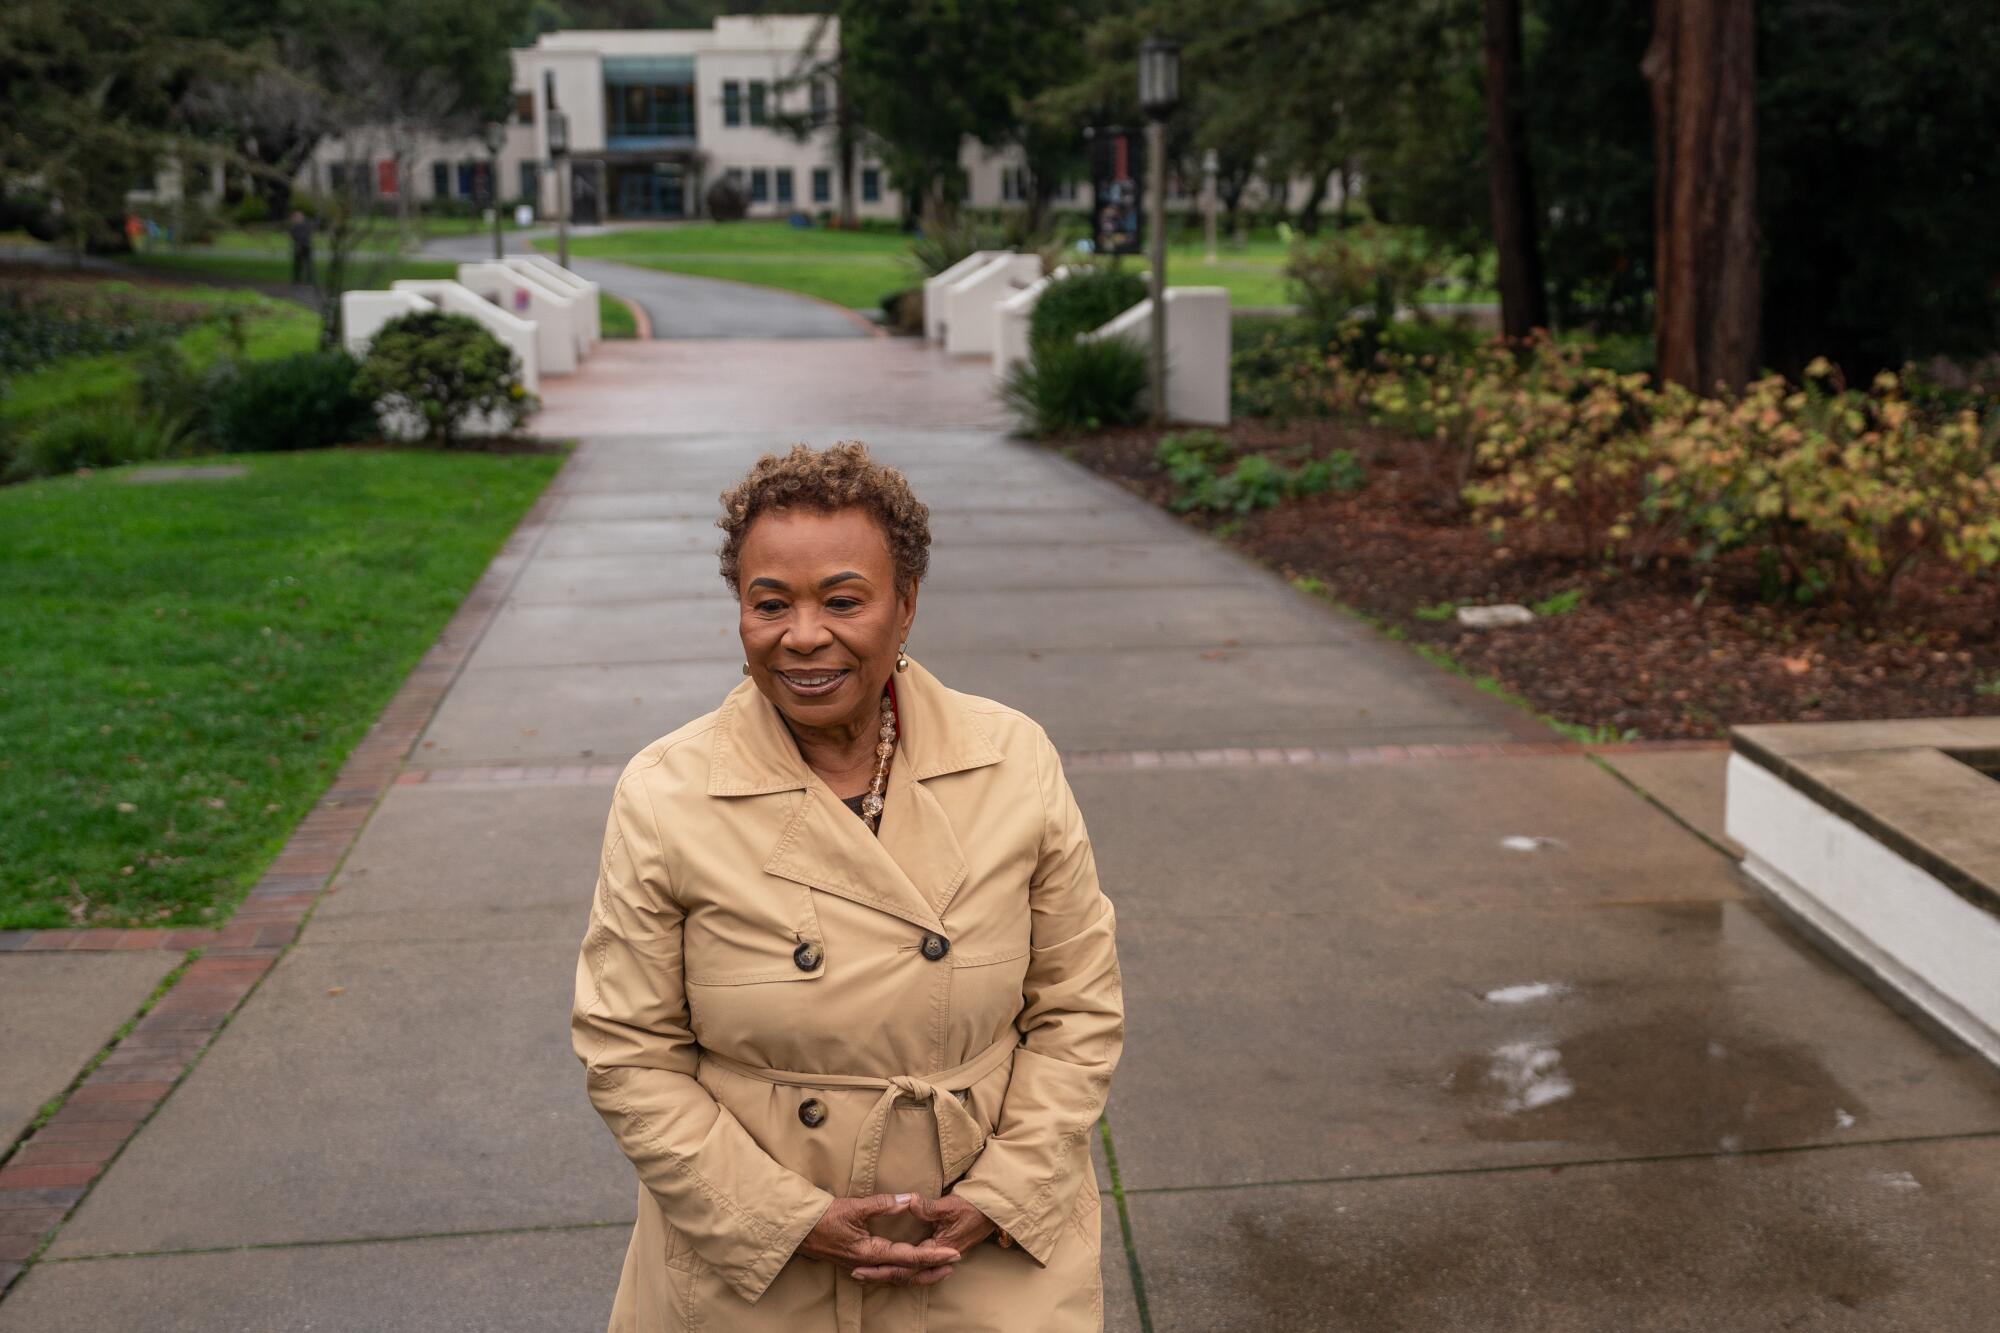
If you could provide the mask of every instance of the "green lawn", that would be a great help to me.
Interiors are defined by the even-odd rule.
[[[192,248],[144,251],[124,259],[133,268],[171,274],[218,278],[240,282],[284,286],[290,284],[291,268],[289,252]],[[400,278],[454,278],[458,265],[447,261],[369,255],[350,260],[349,287],[378,287]]]
[[[600,292],[600,332],[604,339],[632,339],[637,337],[637,324],[631,309],[621,301]]]
[[[657,270],[737,281],[798,292],[850,308],[873,308],[883,296],[911,285],[916,280],[905,259],[908,240],[897,232],[792,228],[785,223],[745,222],[737,223],[696,223],[618,231],[596,236],[571,238],[572,255],[614,259]],[[537,248],[552,254],[557,247],[551,237],[536,241]]]
[[[0,549],[8,553],[0,589],[0,833],[0,928],[128,923],[205,924],[225,918],[324,788],[561,461],[553,456],[345,450],[231,457],[251,474],[247,478],[133,487],[115,470],[0,489]]]

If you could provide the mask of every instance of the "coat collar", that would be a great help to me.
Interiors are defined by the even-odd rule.
[[[881,910],[942,934],[941,916],[966,877],[968,864],[943,806],[921,784],[930,779],[999,762],[1002,755],[962,699],[915,662],[894,679],[900,730],[878,838],[808,768],[776,708],[747,680],[730,693],[719,712],[711,743],[709,795],[735,797],[803,791],[764,866],[767,872]]]

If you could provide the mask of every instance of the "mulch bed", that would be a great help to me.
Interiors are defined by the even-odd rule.
[[[1705,566],[1673,556],[1636,572],[1536,550],[1523,530],[1498,539],[1452,510],[1423,445],[1370,429],[1325,421],[1280,424],[1251,419],[1227,430],[1241,451],[1267,451],[1288,461],[1350,448],[1368,467],[1369,483],[1355,494],[1312,496],[1243,517],[1188,515],[1185,521],[1209,530],[1290,577],[1318,578],[1333,599],[1367,613],[1413,640],[1443,650],[1474,675],[1490,676],[1550,718],[1610,734],[1650,739],[1715,737],[1733,723],[2000,714],[2000,579],[1931,567],[1906,575],[1897,603],[1872,626],[1846,606],[1777,604],[1760,599],[1756,563],[1745,552]],[[1155,433],[1130,429],[1063,443],[1063,452],[1164,507],[1172,489],[1152,463]],[[1442,604],[1533,603],[1580,589],[1577,608],[1518,628],[1475,631],[1413,612]]]

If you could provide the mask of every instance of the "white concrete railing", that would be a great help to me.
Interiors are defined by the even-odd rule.
[[[1225,287],[1170,287],[1166,289],[1167,325],[1165,415],[1169,421],[1226,426],[1230,419],[1230,368],[1231,346],[1229,294]],[[1151,297],[1134,305],[1097,330],[1081,336],[1086,339],[1118,337],[1145,351],[1150,350]]]
[[[456,281],[445,279],[403,279],[393,283],[393,293],[407,293],[427,299],[436,307],[448,313],[464,315],[481,324],[515,355],[519,364],[521,382],[529,392],[538,393],[542,367],[539,354],[537,327],[534,321],[521,318],[483,298]]]
[[[341,323],[344,349],[357,360],[364,358],[376,335],[385,324],[404,315],[438,308],[430,300],[409,291],[365,291],[353,290],[341,294]]]
[[[976,251],[939,273],[925,280],[923,284],[924,312],[924,330],[927,341],[942,342],[945,336],[945,317],[943,293],[949,286],[1007,251],[980,250]]]
[[[546,282],[577,297],[579,301],[579,310],[587,335],[586,352],[602,340],[599,284],[563,267],[543,254],[508,256],[503,262],[518,269],[536,274]]]
[[[557,290],[554,285],[537,274],[516,269],[506,264],[487,261],[459,265],[458,282],[469,290],[536,327],[541,373],[555,375],[574,373],[587,346],[587,335],[581,324],[578,299],[570,293]]]
[[[951,355],[991,355],[996,342],[996,307],[1041,278],[1041,259],[1037,254],[1001,254],[943,289],[945,349]]]
[[[1005,380],[1017,365],[1028,360],[1030,353],[1030,328],[1034,309],[1042,294],[1051,283],[1067,275],[1071,270],[1066,266],[1046,275],[1002,301],[995,310],[995,345],[992,353],[995,379]]]

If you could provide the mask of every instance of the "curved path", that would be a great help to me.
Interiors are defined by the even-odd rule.
[[[578,258],[571,267],[610,294],[632,301],[646,311],[656,339],[774,338],[845,338],[870,336],[871,329],[861,317],[832,304],[778,289],[664,272],[608,260]],[[427,257],[457,260],[485,259],[491,257],[491,236],[483,235],[434,239],[423,248]],[[541,230],[505,234],[509,253],[533,253],[532,241],[552,234]]]

